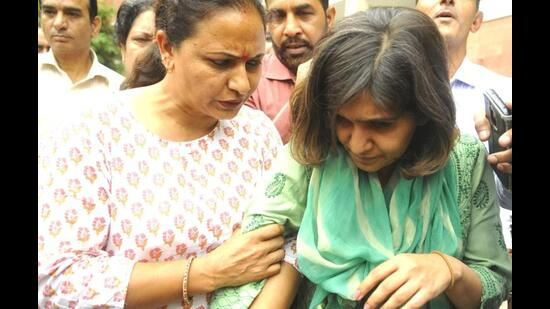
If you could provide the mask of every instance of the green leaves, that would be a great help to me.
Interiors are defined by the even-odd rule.
[[[100,33],[93,39],[91,44],[93,49],[98,57],[99,62],[121,74],[124,74],[124,70],[121,58],[120,50],[115,41],[114,27],[115,9],[103,2],[99,5],[98,14],[101,19],[101,26]]]

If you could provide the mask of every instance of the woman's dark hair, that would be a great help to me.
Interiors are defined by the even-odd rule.
[[[115,40],[118,46],[125,45],[130,31],[133,23],[137,17],[142,13],[148,10],[153,9],[153,0],[127,0],[122,2],[117,12],[116,20],[115,25]]]
[[[379,109],[400,115],[411,111],[415,116],[417,127],[407,150],[401,159],[401,171],[405,177],[424,176],[432,173],[445,165],[457,135],[455,124],[455,107],[449,82],[445,44],[436,26],[428,16],[414,9],[402,8],[373,8],[347,17],[336,23],[333,29],[325,34],[316,47],[308,77],[297,86],[291,100],[293,127],[291,149],[294,157],[302,164],[313,165],[321,164],[338,143],[336,134],[335,121],[338,110],[367,91]]]
[[[218,11],[230,8],[242,11],[249,8],[256,9],[262,20],[262,24],[265,24],[265,12],[263,7],[259,0],[211,0],[207,1],[201,0],[159,0],[154,2],[155,14],[155,22],[157,31],[164,31],[171,45],[176,48],[186,39],[194,35],[197,29],[195,25]],[[151,85],[163,79],[166,73],[157,44],[152,44],[151,48],[144,52],[136,60],[133,70],[122,84],[121,89],[125,89]]]
[[[122,83],[120,87],[121,90],[142,87],[154,84],[162,80],[166,73],[166,69],[162,62],[160,52],[157,44],[151,44],[147,49],[136,57],[134,68]]]

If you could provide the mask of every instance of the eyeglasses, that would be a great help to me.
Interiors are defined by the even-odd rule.
[[[38,44],[38,53],[44,53],[49,51],[50,47],[51,46],[46,45]]]

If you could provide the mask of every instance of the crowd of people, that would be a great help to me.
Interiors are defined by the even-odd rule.
[[[511,190],[504,188],[491,167],[511,174],[511,129],[500,137],[504,152],[489,154],[483,142],[492,133],[484,111],[483,91],[492,87],[511,104],[511,81],[466,60],[466,43],[469,33],[479,30],[483,17],[478,1],[460,0],[448,1],[418,0],[415,8],[373,8],[336,20],[335,7],[326,0],[249,0],[123,0],[116,15],[114,40],[122,52],[124,77],[101,64],[90,44],[101,28],[97,0],[42,0],[39,33],[38,80],[39,131],[38,168],[38,308],[69,307],[160,308],[388,308],[428,306],[434,308],[497,308],[511,292]],[[268,32],[273,47],[266,50]]]

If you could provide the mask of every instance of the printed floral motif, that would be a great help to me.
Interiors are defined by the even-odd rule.
[[[163,241],[167,246],[171,246],[174,240],[175,236],[174,232],[172,230],[168,230],[164,232],[163,233]]]
[[[82,159],[82,154],[81,154],[79,149],[74,147],[72,149],[71,147],[69,158],[70,156],[71,161],[72,161],[76,164],[78,164]]]
[[[94,200],[92,198],[88,198],[84,197],[81,202],[82,202],[82,206],[87,212],[87,214],[89,214],[94,210],[95,206]]]
[[[47,219],[50,213],[50,208],[49,204],[43,204],[41,210],[41,216],[43,220]]]
[[[39,185],[39,230],[38,242],[39,262],[39,308],[54,308],[59,302],[73,308],[92,302],[99,307],[123,307],[129,278],[135,262],[170,261],[207,254],[219,246],[240,226],[244,207],[255,191],[256,183],[269,169],[280,144],[277,131],[263,113],[244,108],[237,117],[229,121],[222,121],[209,135],[190,142],[170,142],[159,138],[137,125],[127,105],[121,105],[98,116],[91,112],[89,118],[74,130],[68,130],[58,142],[45,146],[48,152],[40,155],[39,172],[43,174],[44,182]],[[204,297],[196,297],[192,309],[209,307]],[[42,280],[48,277],[57,277],[52,280]]]
[[[91,166],[86,166],[84,169],[84,175],[87,180],[91,183],[93,184],[96,179],[97,179],[97,175],[94,168]]]

